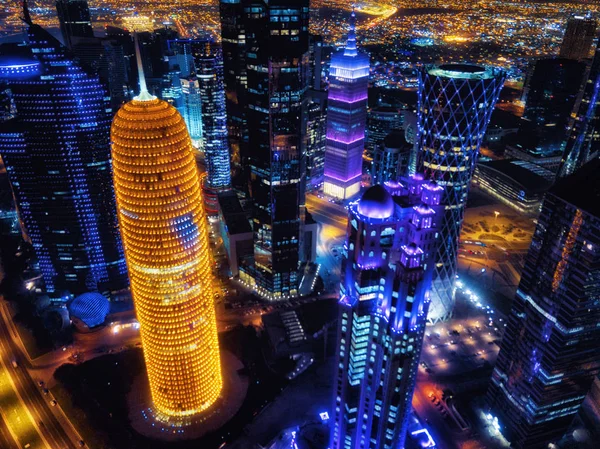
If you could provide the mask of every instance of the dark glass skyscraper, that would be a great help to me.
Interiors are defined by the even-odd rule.
[[[247,192],[248,187],[247,130],[246,112],[245,108],[246,102],[247,77],[246,56],[247,45],[250,41],[255,39],[254,30],[247,32],[248,19],[252,13],[252,0],[220,0],[221,41],[224,67],[224,82],[226,97],[227,122],[233,172],[233,185],[240,191]]]
[[[374,150],[371,172],[371,185],[382,184],[388,181],[397,181],[400,177],[408,174],[408,169],[409,161],[413,145],[406,141],[404,132],[398,130],[388,134],[383,140]]]
[[[76,38],[93,38],[94,36],[87,0],[56,0],[56,7],[61,31],[65,45],[70,48],[75,44]]]
[[[592,61],[588,63],[584,83],[580,95],[580,100],[576,102],[576,110],[573,115],[573,123],[563,154],[562,163],[558,173],[560,177],[569,175],[573,173],[588,161],[598,156],[600,149],[600,42],[597,43]]]
[[[0,132],[0,152],[7,168],[19,211],[38,258],[41,271],[48,291],[55,292],[65,289],[76,294],[91,290],[114,291],[127,287],[127,273],[117,224],[114,193],[112,188],[109,138],[111,111],[108,97],[97,76],[90,76],[76,64],[65,47],[39,26],[32,23],[26,8],[29,44],[33,57],[21,72],[12,74],[8,80],[16,107],[17,117],[5,123]],[[35,72],[29,70],[29,64],[36,64]]]
[[[227,17],[228,22],[234,22],[245,29],[244,54],[246,65],[247,87],[240,103],[244,107],[248,145],[249,190],[252,206],[252,219],[254,230],[254,260],[252,266],[240,267],[240,277],[254,286],[257,292],[267,299],[276,300],[297,294],[299,253],[304,217],[305,159],[303,128],[305,124],[306,92],[308,85],[308,0],[287,0],[261,1],[244,0],[241,5],[221,4],[231,14],[237,14],[242,17]],[[224,44],[226,80],[236,69],[231,67],[232,61],[229,54],[232,48]],[[226,81],[227,96],[233,94]]]
[[[346,240],[343,251],[338,322],[337,362],[335,366],[330,449],[392,449],[403,448],[405,439],[429,304],[429,293],[433,272],[436,232],[436,216],[443,189],[418,177],[405,179],[405,184],[389,183],[391,194],[381,185],[373,186],[364,193],[360,200],[350,204]]]
[[[362,171],[362,159],[364,144],[368,97],[369,55],[357,51],[355,29],[355,15],[353,10],[351,17],[346,46],[344,50],[332,55],[330,66],[330,82],[328,94],[327,126],[323,193],[341,199],[346,199],[354,196],[360,191]]]
[[[527,85],[526,104],[517,138],[517,142],[521,149],[535,156],[553,156],[560,155],[564,148],[573,120],[572,114],[577,104],[581,94],[581,89],[586,70],[586,63],[573,60],[572,59],[543,59],[536,61],[532,74]]]
[[[428,67],[419,72],[418,112],[417,173],[424,173],[426,177],[435,180],[444,190],[441,203],[447,208],[440,221],[440,243],[438,247],[429,318],[433,322],[450,317],[454,306],[454,290],[459,237],[470,183],[478,157],[480,146],[492,113],[505,79],[505,73],[500,70],[465,64],[447,64]]]
[[[488,393],[490,413],[498,419],[500,430],[515,449],[541,449],[566,432],[600,370],[600,300],[600,160],[596,159],[583,167],[574,174],[559,181],[546,195],[510,315]]]
[[[559,55],[562,58],[578,60],[588,58],[590,54],[592,43],[596,35],[597,25],[597,21],[591,17],[575,16],[568,20]]]

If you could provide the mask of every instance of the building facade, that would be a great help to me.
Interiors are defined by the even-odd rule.
[[[307,110],[306,152],[307,184],[307,189],[315,190],[320,188],[323,184],[325,152],[326,146],[326,137],[327,118],[325,101],[313,101],[309,103]]]
[[[562,155],[561,164],[558,170],[558,177],[568,176],[592,159],[597,157],[600,153],[600,40],[595,47],[593,60],[587,62],[587,68],[580,94],[580,99],[576,104],[573,119],[573,123]]]
[[[56,0],[56,6],[57,14],[59,21],[61,33],[66,47],[72,48],[75,43],[77,38],[92,38],[94,37],[89,8],[87,0]]]
[[[396,449],[404,445],[427,316],[436,240],[436,215],[443,189],[415,177],[406,179],[406,184],[390,183],[390,192],[380,185],[369,188],[360,199],[349,206],[348,228],[343,253],[338,322],[338,336],[331,424],[330,449]]]
[[[140,95],[124,105],[117,113],[111,126],[112,154],[119,221],[124,243],[132,293],[140,330],[153,404],[157,412],[169,418],[185,419],[208,409],[219,398],[223,384],[212,285],[211,258],[206,219],[204,212],[199,174],[191,141],[183,118],[173,106],[150,95],[146,89],[138,51],[138,64],[140,68]]]
[[[387,181],[397,181],[400,177],[408,174],[408,167],[413,145],[407,142],[403,131],[395,131],[388,134],[375,150],[373,154],[373,158],[371,174],[371,181],[372,185],[383,184]]]
[[[180,112],[185,122],[193,144],[195,148],[203,148],[202,144],[204,135],[203,124],[203,117],[201,93],[198,77],[192,75],[185,78],[179,78],[181,93]]]
[[[589,57],[592,44],[597,35],[597,21],[591,17],[579,16],[573,16],[568,20],[559,54],[559,57],[576,60],[585,59]]]
[[[455,283],[458,244],[470,182],[477,162],[480,146],[492,113],[505,79],[505,72],[496,69],[464,64],[448,64],[424,68],[419,74],[417,146],[417,173],[424,173],[427,178],[435,180],[444,190],[442,202],[446,209],[440,222],[440,243],[438,247],[429,318],[433,322],[445,319],[451,316],[454,304]]]
[[[248,193],[249,172],[247,148],[248,140],[248,127],[245,113],[247,81],[247,75],[246,58],[247,44],[255,39],[254,31],[247,31],[248,20],[252,13],[252,0],[220,0],[221,44],[222,48],[224,72],[224,83],[226,98],[227,124],[233,172],[232,181],[236,189],[243,193]]]
[[[220,48],[213,42],[207,41],[202,45],[198,45],[194,52],[194,56],[202,106],[203,146],[207,175],[207,187],[218,190],[229,187],[231,183],[231,171],[227,129],[227,119],[223,78],[223,66]]]
[[[525,264],[521,279],[508,321],[487,397],[490,408],[490,415],[497,418],[501,432],[516,449],[541,449],[565,434],[600,370],[600,326],[600,229],[600,160],[595,160],[582,167],[578,172],[557,182],[546,196]]]
[[[38,25],[32,23],[26,7],[24,17],[28,30],[28,37],[31,54],[27,60],[15,65],[7,55],[6,70],[0,69],[0,76],[6,76],[16,110],[16,118],[5,122],[0,133],[0,153],[7,169],[19,212],[36,254],[47,291],[51,293],[69,292],[74,294],[96,291],[106,293],[120,291],[128,286],[127,271],[116,218],[115,201],[111,178],[110,147],[110,127],[111,113],[109,99],[97,76],[90,75],[81,68],[64,46]]]
[[[246,41],[247,83],[245,117],[247,121],[248,144],[252,151],[248,154],[249,187],[254,235],[254,260],[252,266],[240,267],[240,277],[255,288],[257,293],[267,300],[277,300],[296,295],[299,282],[298,268],[304,219],[305,169],[305,140],[304,136],[308,81],[308,0],[279,0],[267,2],[259,0],[248,6],[253,12],[245,19]]]
[[[369,156],[373,156],[375,152],[387,135],[393,131],[398,131],[403,129],[404,114],[399,108],[386,106],[378,106],[369,109],[367,116],[366,143],[366,151]]]
[[[362,163],[368,99],[367,97],[369,70],[369,55],[357,51],[355,29],[355,16],[352,12],[346,46],[344,50],[332,55],[330,65],[327,118],[327,126],[323,192],[335,198],[344,199],[351,198],[361,190]]]
[[[573,113],[580,101],[586,69],[586,63],[574,60],[557,58],[559,59],[541,59],[536,62],[527,85],[526,103],[517,138],[517,142],[523,150],[539,157],[561,156],[570,130],[573,124]]]

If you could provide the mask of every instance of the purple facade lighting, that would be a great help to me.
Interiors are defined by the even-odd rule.
[[[324,193],[331,196],[342,199],[350,198],[359,192],[362,172],[362,158],[367,110],[367,98],[369,67],[369,56],[356,50],[355,22],[354,11],[351,16],[347,42],[344,50],[333,55],[330,66],[330,82],[328,100],[326,147],[324,169]]]
[[[443,212],[443,206],[439,206],[440,194],[430,195],[428,190],[422,188],[430,182],[412,177],[385,186],[377,185],[366,190],[360,200],[350,204],[347,235],[343,251],[338,323],[338,345],[334,394],[332,403],[330,449],[396,449],[404,446],[429,302],[429,290],[432,282],[437,231],[436,212]]]

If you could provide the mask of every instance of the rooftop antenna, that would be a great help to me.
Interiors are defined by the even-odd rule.
[[[356,56],[357,54],[356,40],[355,25],[356,19],[355,10],[353,4],[352,10],[349,21],[349,28],[347,38],[347,42],[344,51],[344,55],[349,56]]]
[[[137,32],[134,32],[134,42],[136,54],[136,59],[138,71],[139,83],[140,88],[140,92],[138,96],[134,97],[134,100],[139,101],[151,101],[157,98],[148,92],[144,73],[138,36]]]

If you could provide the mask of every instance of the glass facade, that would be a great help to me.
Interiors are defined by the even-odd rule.
[[[338,336],[331,424],[330,449],[396,449],[404,445],[428,309],[437,234],[436,224],[442,189],[417,177],[403,179],[403,184],[391,183],[388,187],[390,192],[380,185],[369,188],[359,201],[350,204],[346,240],[343,251],[338,320]]]
[[[231,185],[231,171],[227,129],[227,119],[223,78],[223,66],[221,50],[214,42],[207,41],[202,44],[198,44],[194,52],[194,57],[202,104],[203,144],[207,175],[207,187],[214,189],[222,189]]]
[[[282,299],[297,295],[299,255],[304,217],[304,195],[306,171],[305,160],[305,139],[304,135],[308,84],[308,0],[278,0],[267,3],[262,1],[244,2],[241,12],[246,35],[245,50],[247,85],[244,102],[247,125],[248,147],[252,149],[248,154],[249,187],[254,235],[254,258],[252,266],[240,267],[240,277],[252,285],[263,298],[270,300]],[[229,71],[226,58],[225,70]]]
[[[323,193],[341,199],[351,198],[360,191],[362,171],[362,159],[364,144],[368,97],[369,58],[367,54],[357,51],[355,31],[355,15],[352,11],[349,31],[345,50],[332,55],[330,64],[327,121],[327,126]]]
[[[565,434],[600,370],[600,326],[600,197],[600,159],[583,166],[577,173],[558,182],[546,196],[525,264],[520,283],[511,310],[487,397],[493,416],[497,417],[500,430],[515,449],[541,449]]]
[[[247,32],[248,20],[252,12],[252,0],[220,0],[221,44],[222,48],[224,71],[224,83],[226,99],[227,122],[232,168],[232,181],[235,188],[244,193],[248,192],[249,173],[247,148],[248,140],[248,130],[245,107],[246,103],[247,76],[246,57],[247,43],[255,39],[254,31]]]
[[[583,87],[580,92],[580,99],[576,102],[577,106],[574,112],[573,123],[563,154],[562,161],[558,173],[560,177],[569,175],[573,173],[588,161],[598,156],[600,152],[600,41],[596,46],[593,59],[587,65],[586,77]]]
[[[463,64],[449,64],[424,68],[419,75],[417,142],[417,171],[434,180],[444,189],[442,201],[446,209],[440,224],[441,241],[438,247],[429,318],[433,322],[450,318],[454,305],[455,281],[458,243],[469,186],[477,161],[482,140],[505,79],[505,74],[502,70]]]
[[[16,119],[6,122],[0,132],[0,151],[8,172],[21,218],[33,245],[48,292],[61,292],[65,290],[75,294],[91,291],[108,292],[122,290],[128,286],[127,272],[116,218],[114,193],[111,178],[110,143],[110,122],[112,114],[109,99],[97,76],[90,75],[79,67],[65,48],[45,30],[33,23],[26,12],[29,44],[34,60],[27,64],[18,72],[0,69],[0,76],[7,76],[17,114]]]
[[[65,45],[70,48],[76,43],[76,38],[93,38],[94,36],[87,0],[56,0],[56,8],[61,32]]]

